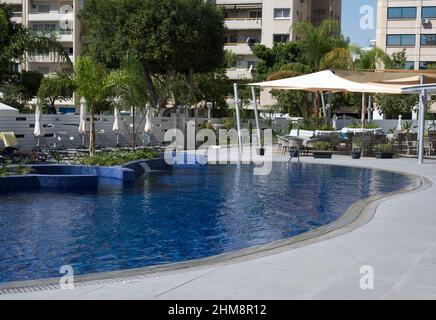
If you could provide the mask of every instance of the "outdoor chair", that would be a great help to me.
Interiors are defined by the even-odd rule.
[[[418,142],[417,133],[406,133],[405,135],[407,147],[407,154],[409,155],[413,153],[411,152],[416,152],[418,147]]]
[[[23,159],[32,158],[32,153],[23,151],[19,148],[17,139],[14,132],[2,132],[0,135],[0,139],[2,140],[5,147],[1,150],[0,155],[2,156],[3,162],[9,161],[12,162],[19,162],[25,160]]]
[[[397,135],[397,142],[396,140],[398,147],[398,149],[401,151],[403,151],[404,144],[406,140],[406,134],[404,133],[399,132]]]
[[[434,131],[429,131],[429,135],[430,151],[430,155],[436,154],[436,132]]]

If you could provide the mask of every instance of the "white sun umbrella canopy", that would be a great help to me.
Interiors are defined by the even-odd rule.
[[[145,125],[144,129],[145,137],[145,142],[146,144],[150,144],[152,129],[152,110],[148,109],[146,112],[145,119]]]
[[[42,112],[41,107],[38,103],[35,109],[35,120],[34,135],[35,137],[39,137],[42,136],[43,132],[42,131]]]
[[[81,99],[80,112],[80,119],[78,131],[81,136],[82,134],[82,145],[85,146],[85,135],[87,131],[86,125],[87,115],[87,106],[86,99],[84,98]]]
[[[402,131],[403,127],[402,122],[402,115],[399,115],[398,120],[397,131]]]
[[[333,130],[337,130],[337,122],[338,118],[336,114],[335,114],[333,118],[332,119],[332,127],[335,129]]]
[[[300,90],[316,92],[339,92],[346,91],[351,92],[374,93],[399,94],[402,92],[400,86],[371,83],[359,83],[340,77],[330,70],[323,71],[305,75],[283,79],[250,84],[252,86],[258,86],[262,88],[269,89],[296,90]]]
[[[37,147],[41,146],[40,145],[40,138],[43,134],[42,123],[42,113],[41,106],[38,104],[37,103],[35,110],[35,120],[34,135],[37,139]]]
[[[114,109],[114,122],[112,130],[116,135],[117,140],[116,142],[117,148],[119,145],[119,136],[121,124],[120,121],[120,113],[118,108],[116,106]]]

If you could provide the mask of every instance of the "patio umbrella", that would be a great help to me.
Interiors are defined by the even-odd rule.
[[[87,132],[86,126],[87,114],[87,108],[86,99],[84,98],[81,99],[80,112],[80,119],[78,131],[79,133],[82,137],[82,142],[83,148],[85,145],[85,140],[84,142],[86,132]]]
[[[119,146],[119,141],[120,123],[120,116],[119,111],[117,107],[115,107],[114,112],[114,122],[113,126],[112,131],[115,132],[117,141],[116,140],[116,145]]]
[[[333,130],[337,130],[337,120],[338,118],[336,114],[335,114],[333,118],[332,119],[332,127],[335,129]]]
[[[403,127],[402,124],[402,115],[399,115],[398,120],[397,131],[402,131]]]
[[[36,105],[35,114],[35,119],[34,136],[38,138],[37,146],[39,147],[40,143],[39,137],[43,136],[42,135],[42,112],[41,108],[39,104]]]
[[[145,136],[145,142],[146,144],[150,144],[152,129],[152,110],[148,110],[146,111],[145,124],[144,130]]]

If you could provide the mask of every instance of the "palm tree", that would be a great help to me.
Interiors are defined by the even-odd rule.
[[[71,68],[72,64],[68,54],[57,40],[57,35],[50,33],[45,33],[35,32],[12,22],[8,13],[0,5],[0,74],[1,78],[10,72],[10,65],[12,61],[24,62],[38,55],[49,55],[56,62],[64,63],[66,68]]]
[[[94,119],[96,108],[103,103],[109,97],[108,84],[108,75],[104,66],[96,62],[91,58],[87,56],[79,58],[76,62],[75,67],[74,85],[75,85],[77,94],[81,97],[86,99],[88,107],[88,111],[90,116],[90,128],[89,149],[90,157],[95,156],[95,117]]]
[[[72,99],[74,94],[75,88],[74,81],[70,75],[63,73],[56,73],[47,76],[42,79],[38,92],[38,99],[41,101],[47,101],[51,107],[52,111],[56,112],[55,106],[55,102],[59,100],[64,101]]]
[[[126,107],[130,107],[132,110],[132,133],[131,131],[132,147],[135,151],[138,132],[141,125],[143,125],[147,112],[152,112],[150,105],[150,98],[147,91],[145,90],[146,82],[141,64],[137,60],[128,58],[122,63],[122,68],[111,72],[108,77],[107,82],[107,87],[112,97],[120,98],[120,102]],[[137,122],[137,116],[141,113],[139,121]]]
[[[334,20],[325,20],[318,26],[314,26],[308,21],[297,22],[293,27],[299,43],[302,49],[303,55],[303,61],[296,63],[290,63],[285,65],[277,72],[271,74],[268,79],[279,79],[288,75],[285,71],[292,71],[301,74],[316,72],[330,68],[339,66],[348,68],[352,61],[351,57],[347,50],[348,45],[340,33],[340,25],[338,21]],[[314,92],[313,107],[313,113],[318,116],[319,94]],[[326,109],[323,114],[326,115]]]

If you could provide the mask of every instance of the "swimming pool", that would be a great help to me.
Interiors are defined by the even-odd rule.
[[[202,258],[292,237],[310,231],[334,221],[344,214],[348,207],[360,199],[401,189],[410,184],[410,179],[400,174],[375,170],[310,164],[294,164],[289,167],[284,163],[275,163],[271,174],[266,176],[254,176],[252,166],[191,166],[183,168],[176,168],[173,172],[152,174],[138,182],[135,186],[124,188],[111,182],[104,183],[98,192],[88,193],[63,193],[43,192],[8,194],[0,196],[0,283],[55,277],[60,277],[59,270],[62,265],[72,265],[77,275],[145,267]]]

